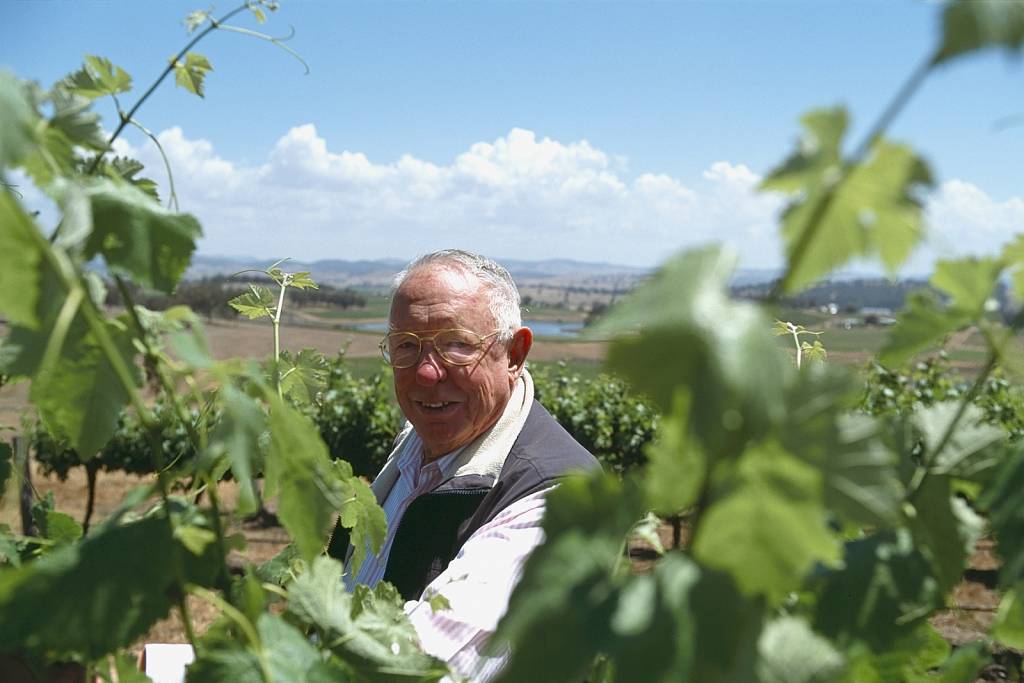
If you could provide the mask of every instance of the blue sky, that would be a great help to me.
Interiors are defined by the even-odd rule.
[[[311,73],[274,46],[236,34],[216,33],[196,48],[213,62],[204,101],[166,83],[138,117],[163,140],[176,166],[183,209],[199,215],[207,234],[199,249],[208,254],[337,258],[409,257],[429,249],[460,245],[500,257],[560,257],[651,265],[684,246],[720,239],[737,245],[745,266],[770,267],[779,263],[775,222],[781,198],[755,193],[757,180],[790,152],[803,111],[841,103],[850,107],[855,141],[936,41],[940,7],[932,3],[888,1],[606,2],[284,2],[262,28],[247,16],[236,23],[277,35],[296,29],[289,45],[305,57]],[[924,270],[935,256],[990,252],[1024,226],[1024,197],[1018,168],[1024,155],[1024,123],[1000,127],[999,121],[1024,114],[1019,63],[995,53],[965,59],[934,75],[897,121],[890,136],[912,144],[931,164],[938,184],[927,206],[933,238],[909,267]],[[102,54],[129,71],[138,87],[147,85],[187,37],[181,20],[197,4],[174,2],[0,0],[0,65],[47,85],[80,64],[83,54]],[[146,161],[155,180],[164,181],[156,156],[140,137],[129,136],[125,149]]]

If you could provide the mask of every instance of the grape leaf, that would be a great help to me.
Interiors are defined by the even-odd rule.
[[[38,270],[43,254],[33,233],[37,228],[8,191],[2,191],[0,195],[0,310],[12,323],[35,329],[39,325],[38,306],[40,276]]]
[[[768,623],[762,632],[759,642],[758,679],[759,683],[824,683],[833,679],[844,667],[844,659],[831,643],[813,632],[805,619],[785,615]]]
[[[885,346],[879,354],[879,361],[886,366],[895,367],[903,365],[915,355],[930,348],[945,336],[969,324],[972,318],[968,313],[955,309],[944,308],[932,292],[920,291],[911,293],[907,298],[903,312],[899,316],[899,323],[893,327]]]
[[[948,4],[943,13],[942,26],[943,32],[941,45],[933,58],[932,63],[938,65],[960,56],[985,48],[1002,47],[1008,50],[1019,50],[1024,41],[1024,7],[1018,2],[1008,2],[1004,0],[960,0]]]
[[[76,338],[69,336],[58,359],[49,367],[40,368],[32,383],[30,396],[48,430],[67,438],[74,449],[80,453],[90,455],[98,451],[114,433],[121,410],[129,401],[129,393],[93,333],[89,331],[84,336]],[[133,361],[134,351],[130,337],[124,327],[110,322],[104,322],[115,349],[126,367],[134,369]]]
[[[917,550],[931,563],[931,574],[938,580],[940,592],[948,592],[962,579],[968,553],[980,534],[980,520],[973,527],[963,524],[955,512],[949,476],[930,475],[924,481],[912,500],[916,513],[909,523]]]
[[[193,663],[188,666],[185,679],[186,683],[222,683],[227,680],[236,683],[266,683],[257,654],[237,644],[219,643],[217,647],[204,647]]]
[[[331,461],[326,446],[315,427],[308,419],[273,396],[269,420],[271,439],[265,467],[265,496],[272,497],[280,492],[278,515],[304,559],[309,560],[322,551],[335,513],[339,512],[342,525],[352,529],[352,542],[357,553],[369,543],[376,553],[383,541],[386,529],[385,517],[368,486],[353,475],[350,466],[342,461]],[[353,566],[357,566],[362,557],[353,555]]]
[[[1005,592],[999,606],[995,620],[992,627],[992,634],[999,642],[1006,646],[1024,650],[1024,584],[1019,583],[1011,589]]]
[[[595,327],[595,334],[618,334],[608,353],[608,363],[631,381],[631,385],[657,402],[664,412],[670,412],[677,389],[682,386],[692,393],[691,430],[702,441],[708,458],[736,454],[747,440],[764,433],[773,424],[777,424],[784,416],[782,395],[783,377],[791,369],[771,334],[769,322],[754,305],[729,301],[725,287],[734,265],[735,256],[717,248],[691,250],[670,261],[628,296]]]
[[[318,285],[311,279],[309,270],[292,274],[291,275],[288,281],[288,286],[298,289],[309,289],[307,288],[319,289]]]
[[[496,652],[507,642],[511,648],[511,657],[501,679],[509,681],[546,680],[570,680],[583,673],[597,650],[610,640],[610,622],[616,609],[618,586],[612,575],[627,532],[643,514],[640,491],[631,481],[622,482],[598,472],[592,475],[569,478],[547,497],[544,523],[546,542],[531,554],[524,567],[521,580],[514,590],[508,610],[492,639]],[[550,633],[560,633],[562,638],[550,638]]]
[[[927,165],[907,147],[878,139],[866,161],[844,171],[840,150],[847,123],[845,109],[811,111],[801,119],[805,130],[796,153],[765,178],[762,189],[783,191],[797,196],[784,211],[782,231],[789,265],[781,283],[784,292],[793,292],[825,275],[855,257],[878,255],[891,274],[903,263],[922,236],[920,191],[933,183]]]
[[[646,449],[648,461],[644,469],[643,479],[648,507],[657,513],[664,515],[675,514],[696,502],[706,475],[706,458],[699,444],[689,433],[690,400],[686,391],[681,388],[675,400],[673,411],[660,419],[657,437]]]
[[[233,476],[239,486],[238,511],[240,515],[252,514],[258,509],[259,497],[254,478],[263,468],[263,459],[260,446],[260,439],[266,428],[267,422],[266,416],[254,400],[234,387],[228,385],[221,388],[221,400],[222,412],[219,420],[212,432],[207,448],[206,458],[214,462],[225,456],[230,464]]]
[[[35,122],[38,118],[26,96],[24,85],[20,80],[8,71],[0,69],[0,120],[3,124],[0,128],[0,169],[16,164],[33,147],[35,140]]]
[[[0,622],[0,650],[8,652],[23,648],[36,652],[44,651],[60,656],[80,655],[92,660],[132,643],[168,613],[183,582],[210,586],[220,562],[209,552],[200,558],[189,553],[174,538],[167,520],[161,517],[148,517],[134,522],[101,525],[80,541],[62,546],[22,567],[0,572],[0,612],[5,616]],[[179,578],[175,573],[180,566],[182,574]]]
[[[341,563],[328,557],[320,556],[314,559],[308,570],[299,575],[287,587],[289,595],[288,612],[305,625],[313,626],[323,635],[331,650],[355,669],[368,674],[384,668],[394,680],[438,680],[446,673],[445,666],[419,649],[416,633],[404,612],[402,599],[390,584],[382,583],[372,590],[360,584],[352,595],[343,588]]]
[[[105,150],[107,142],[99,123],[99,115],[89,110],[91,105],[89,100],[60,88],[55,88],[50,96],[54,110],[48,125],[60,131],[71,144],[96,151]]]
[[[1004,562],[1000,570],[1000,582],[1005,587],[1014,586],[1024,578],[1024,507],[1020,503],[1020,493],[1024,488],[1024,449],[1017,443],[1003,463],[984,487],[977,501],[980,510],[988,516],[991,526],[991,530],[998,542],[999,553]]]
[[[805,575],[816,563],[835,564],[839,558],[839,542],[826,526],[826,512],[823,505],[823,484],[820,470],[801,461],[774,444],[764,443],[748,448],[734,468],[721,476],[716,472],[711,504],[704,512],[694,533],[693,553],[700,563],[732,573],[742,591],[750,595],[765,595],[770,602],[776,602],[798,586]]]
[[[890,532],[879,532],[867,538],[846,542],[843,567],[830,570],[821,577],[813,624],[816,631],[843,645],[859,641],[863,642],[876,652],[894,651],[893,642],[912,633],[931,611],[942,604],[942,595],[926,561],[914,547],[910,534],[903,529]]]
[[[86,188],[93,210],[93,231],[86,244],[85,255],[86,259],[102,254],[111,272],[129,275],[138,283],[168,293],[173,291],[189,262],[201,230],[198,221],[190,215],[166,211],[143,192],[131,185],[120,184],[108,179],[98,179]]]
[[[986,423],[984,413],[978,406],[970,404],[966,407],[956,426],[940,452],[935,452],[960,409],[960,403],[949,401],[940,403],[915,411],[911,421],[921,432],[927,452],[932,459],[928,464],[930,471],[940,474],[945,474],[964,468],[970,469],[970,461],[976,458],[988,458],[987,448],[1006,439],[1006,432],[995,426]]]
[[[327,364],[323,354],[311,348],[301,349],[294,357],[288,352],[282,352],[278,370],[280,378],[281,390],[294,404],[303,405],[311,403],[325,385]]]
[[[899,316],[900,323],[896,325],[880,355],[880,361],[887,366],[898,366],[904,364],[915,354],[928,349],[947,335],[969,324],[984,315],[986,302],[991,297],[1004,263],[1000,259],[968,257],[962,259],[938,261],[930,284],[948,297],[950,303],[943,305],[931,292],[923,291],[914,292],[908,297],[904,310]]]
[[[175,61],[174,66],[176,85],[183,88],[200,97],[204,97],[204,82],[206,74],[214,69],[206,57],[198,53],[190,52],[185,55],[185,62]]]
[[[276,301],[273,295],[267,287],[249,284],[250,291],[232,299],[227,303],[237,311],[249,319],[257,319],[263,317],[273,317],[276,306]]]
[[[343,500],[346,501],[340,512],[338,520],[342,527],[349,529],[353,552],[350,562],[350,570],[356,575],[365,558],[367,550],[377,553],[386,538],[387,520],[370,487],[361,478],[354,476],[351,466],[347,461],[335,460],[333,466],[340,474]]]
[[[59,86],[84,98],[93,99],[106,95],[114,95],[129,91],[131,87],[131,78],[128,73],[105,58],[93,55],[87,55],[83,66],[60,81]]]

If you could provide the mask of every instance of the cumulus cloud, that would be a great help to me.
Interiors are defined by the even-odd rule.
[[[200,246],[202,253],[267,257],[291,256],[297,259],[407,257],[433,249],[458,246],[505,258],[539,259],[557,257],[651,266],[682,248],[715,241],[731,243],[740,254],[742,266],[777,267],[782,259],[776,218],[784,203],[781,197],[756,191],[762,177],[743,163],[715,160],[698,178],[689,180],[656,173],[627,174],[623,160],[584,141],[561,142],[516,127],[495,141],[474,143],[447,164],[436,164],[407,155],[391,162],[374,161],[359,151],[333,150],[312,123],[289,129],[259,165],[244,165],[220,157],[210,141],[189,138],[179,127],[166,130],[157,135],[174,168],[181,208],[200,217],[206,231]],[[936,255],[992,252],[1024,226],[1024,199],[996,201],[970,182],[953,180],[942,185],[927,204],[930,240],[910,266],[924,269]],[[151,142],[134,149],[123,143],[119,151],[135,155],[147,165],[150,175],[166,187],[161,163]]]

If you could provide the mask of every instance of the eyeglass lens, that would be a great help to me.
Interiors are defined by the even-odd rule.
[[[466,330],[446,330],[432,336],[423,337],[423,340],[431,341],[440,356],[447,362],[458,365],[468,364],[476,360],[481,344],[479,336]],[[412,333],[396,333],[388,336],[384,346],[387,360],[396,367],[408,367],[417,363],[420,357],[421,347],[421,338]]]

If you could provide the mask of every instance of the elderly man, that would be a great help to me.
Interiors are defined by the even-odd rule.
[[[499,669],[504,658],[484,656],[481,649],[506,610],[509,597],[529,553],[543,540],[541,524],[545,496],[568,471],[600,467],[592,455],[569,436],[533,397],[533,383],[524,365],[532,343],[532,331],[521,324],[519,293],[507,270],[489,259],[464,251],[446,250],[418,258],[396,277],[390,316],[390,330],[380,347],[385,360],[393,367],[396,396],[408,423],[373,487],[388,519],[388,533],[380,553],[370,556],[347,582],[373,585],[382,579],[393,583],[407,600],[406,609],[426,651],[448,662],[456,672],[477,681],[490,679]],[[329,548],[330,555],[344,559],[349,539],[337,530]],[[438,593],[447,598],[451,608],[434,613],[424,599]]]

